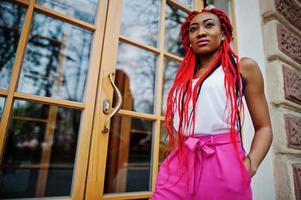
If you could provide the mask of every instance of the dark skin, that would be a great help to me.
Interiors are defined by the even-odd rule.
[[[264,83],[262,74],[257,63],[251,58],[244,57],[240,59],[239,64],[242,76],[245,81],[245,98],[252,121],[255,132],[252,142],[251,148],[248,154],[250,158],[243,161],[245,166],[250,172],[253,177],[268,151],[272,142],[272,133],[271,124],[267,102],[264,92]],[[223,31],[221,29],[221,24],[219,19],[216,15],[206,12],[197,15],[192,19],[189,28],[189,40],[193,51],[200,59],[200,67],[195,77],[200,77],[208,68],[215,59],[218,53],[221,43],[225,38]]]

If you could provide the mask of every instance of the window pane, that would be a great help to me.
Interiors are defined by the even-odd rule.
[[[115,116],[111,123],[111,131],[109,141],[106,170],[105,185],[105,193],[133,192],[136,191],[149,191],[151,183],[150,182],[151,158],[152,146],[152,139],[153,123],[146,120],[127,117]]]
[[[161,0],[144,1],[138,0],[123,0],[123,8],[121,22],[120,33],[126,36],[139,41],[146,44],[156,47],[158,44],[159,25]]]
[[[121,42],[120,41],[118,49],[117,66],[115,82],[117,86],[121,92],[123,97],[123,102],[122,109],[132,110],[138,112],[149,113],[153,113],[154,101],[154,95],[156,75],[157,56],[153,53],[147,51]]]
[[[3,107],[4,109],[5,98],[1,97],[0,98],[0,121],[2,117]]]
[[[166,23],[165,30],[166,34],[165,39],[165,50],[171,53],[175,54],[179,56],[184,56],[184,49],[182,45],[180,33],[180,28],[182,23],[184,22],[187,15],[188,14],[172,5],[167,0],[166,15]]]
[[[71,16],[89,23],[94,24],[95,17],[97,12],[98,0],[75,0],[77,1],[71,0],[37,0],[37,3],[46,7],[66,15]]]
[[[0,198],[38,197],[55,196],[69,196],[71,191],[72,179],[76,150],[81,114],[80,110],[26,101],[16,100],[14,103],[13,111],[9,126],[3,159],[0,167]]]
[[[206,2],[207,4],[211,4],[215,6],[217,8],[222,10],[227,13],[227,14],[230,20],[231,18],[231,1],[229,0],[222,0],[224,1],[216,0],[207,0]]]
[[[161,112],[163,116],[165,114],[166,104],[167,99],[169,91],[170,90],[175,78],[177,71],[179,67],[180,63],[176,61],[167,59],[165,57],[165,63],[164,72],[163,83],[162,100],[162,108]]]
[[[26,9],[20,6],[10,3],[6,1],[0,1],[0,11],[1,9],[0,16],[0,88],[4,89],[8,88],[11,76],[11,73],[14,63],[20,35],[25,15]]]
[[[194,4],[193,1],[194,0],[177,0],[177,3],[178,1],[181,5],[182,4],[187,7],[191,9],[192,9]]]
[[[91,40],[92,38],[92,33],[88,31],[41,14],[35,14],[34,17],[30,37],[27,46],[18,87],[18,91],[37,95],[64,99],[74,101],[83,101],[84,95],[89,62]]]
[[[159,165],[163,162],[167,155],[168,148],[169,136],[166,129],[165,123],[162,120],[161,124],[160,137],[159,154]]]

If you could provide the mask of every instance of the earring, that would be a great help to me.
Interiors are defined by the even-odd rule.
[[[190,43],[189,47],[193,46],[191,45]]]

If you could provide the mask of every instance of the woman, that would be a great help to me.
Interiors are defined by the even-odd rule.
[[[252,199],[252,193],[250,185],[251,177],[255,175],[257,169],[271,146],[272,138],[272,133],[267,103],[264,93],[263,78],[257,63],[249,58],[238,59],[237,55],[233,52],[229,44],[232,38],[232,26],[224,11],[213,8],[211,9],[204,9],[200,12],[193,11],[182,25],[181,30],[182,42],[186,52],[184,59],[181,63],[168,97],[165,119],[167,130],[169,134],[169,147],[173,150],[161,165],[157,179],[155,191],[151,199],[156,200],[198,199],[203,200],[227,199],[232,200]],[[241,140],[241,115],[243,107],[242,100],[244,96],[251,116],[255,132],[250,152],[246,155]]]

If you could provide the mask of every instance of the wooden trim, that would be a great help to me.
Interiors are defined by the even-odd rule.
[[[12,72],[10,84],[8,90],[8,92],[3,111],[0,126],[0,160],[2,160],[3,153],[6,136],[7,131],[9,122],[10,112],[12,108],[15,88],[16,89],[20,73],[26,46],[28,38],[33,15],[35,0],[31,0],[28,7],[27,12],[25,16],[24,22],[21,34],[20,35],[18,46],[16,53],[15,62]]]
[[[135,40],[129,38],[121,34],[119,36],[119,40],[122,42],[124,42],[137,47],[140,48],[144,49],[148,51],[150,51],[157,54],[160,54],[160,50],[157,49],[157,48],[147,45]]]
[[[204,1],[202,0],[194,0],[194,10],[199,11],[201,11],[204,7]]]
[[[235,3],[234,0],[230,0],[231,2],[230,1],[231,5],[231,17],[233,29],[233,45],[234,53],[235,51],[238,55],[238,49],[237,38],[236,23],[235,7]]]
[[[180,57],[174,54],[172,54],[168,52],[164,52],[164,56],[169,59],[170,59],[180,62],[183,60],[183,57]]]
[[[22,100],[27,100],[42,103],[59,106],[78,109],[82,110],[85,108],[85,104],[80,102],[76,102],[67,100],[57,99],[49,97],[38,96],[24,93],[19,92],[15,92],[14,94],[15,98]]]
[[[166,0],[166,4],[168,2],[179,9],[187,13],[189,13],[193,11],[191,9],[187,7],[182,4],[181,4],[174,0]],[[164,11],[165,13],[165,10]]]
[[[4,89],[0,89],[0,96],[7,96],[8,95],[8,91]]]
[[[107,117],[102,111],[103,103],[104,99],[107,99],[112,102],[113,93],[113,89],[109,80],[108,75],[113,72],[115,72],[115,68],[117,57],[117,53],[120,29],[120,25],[123,2],[122,0],[111,0],[108,5],[107,16],[103,47],[102,57],[100,65],[101,70],[99,78],[97,95],[95,111],[93,127],[91,143],[89,159],[88,173],[86,189],[85,195],[85,199],[103,199],[104,186],[105,176],[105,172],[107,156],[108,146],[108,134],[103,134],[102,130],[104,126],[104,122]]]
[[[157,115],[142,113],[140,113],[133,111],[121,109],[118,111],[118,115],[128,117],[139,118],[148,120],[153,121],[155,121],[158,117]]]
[[[161,108],[163,83],[164,65],[164,55],[162,52],[159,56],[158,62],[156,79],[155,83],[157,83],[156,92],[155,91],[156,97],[155,111],[157,118],[156,116],[157,121],[154,125],[154,133],[152,136],[152,148],[151,165],[152,167],[150,176],[151,178],[151,191],[154,192],[155,190],[156,182],[158,171],[159,154],[160,134],[160,122],[158,119],[161,115]],[[159,48],[163,53],[165,46],[164,48],[165,42],[165,27],[166,19],[165,21],[166,15],[166,1],[163,0],[161,6],[160,26],[159,41]]]
[[[95,102],[98,92],[97,91],[99,78],[101,69],[100,64],[102,55],[104,34],[106,23],[107,10],[108,4],[108,0],[100,0],[98,6],[97,13],[95,21],[96,29],[94,33],[91,47],[89,68],[87,77],[87,81],[85,99],[85,108],[82,113],[79,139],[78,140],[73,182],[72,185],[73,185],[71,193],[72,199],[80,200],[85,199],[85,193],[88,185],[87,181],[88,177],[88,162],[92,162],[89,158],[89,154],[91,150],[92,141],[91,141],[94,122],[96,125],[100,124],[94,121],[95,111],[99,112],[101,110],[95,109],[100,105]],[[99,192],[99,188],[97,188],[95,192]],[[100,177],[93,177],[97,179]],[[101,133],[97,132],[97,134]]]
[[[71,24],[75,25],[88,30],[92,32],[93,32],[96,30],[96,26],[83,21],[70,16],[65,15],[53,10],[47,8],[43,6],[36,4],[35,6],[35,10],[39,12],[52,17],[68,23]]]
[[[103,196],[103,200],[121,200],[136,199],[147,198],[151,197],[152,193],[153,192],[134,192],[136,193],[132,192],[134,193],[125,193],[111,194],[107,194]]]

